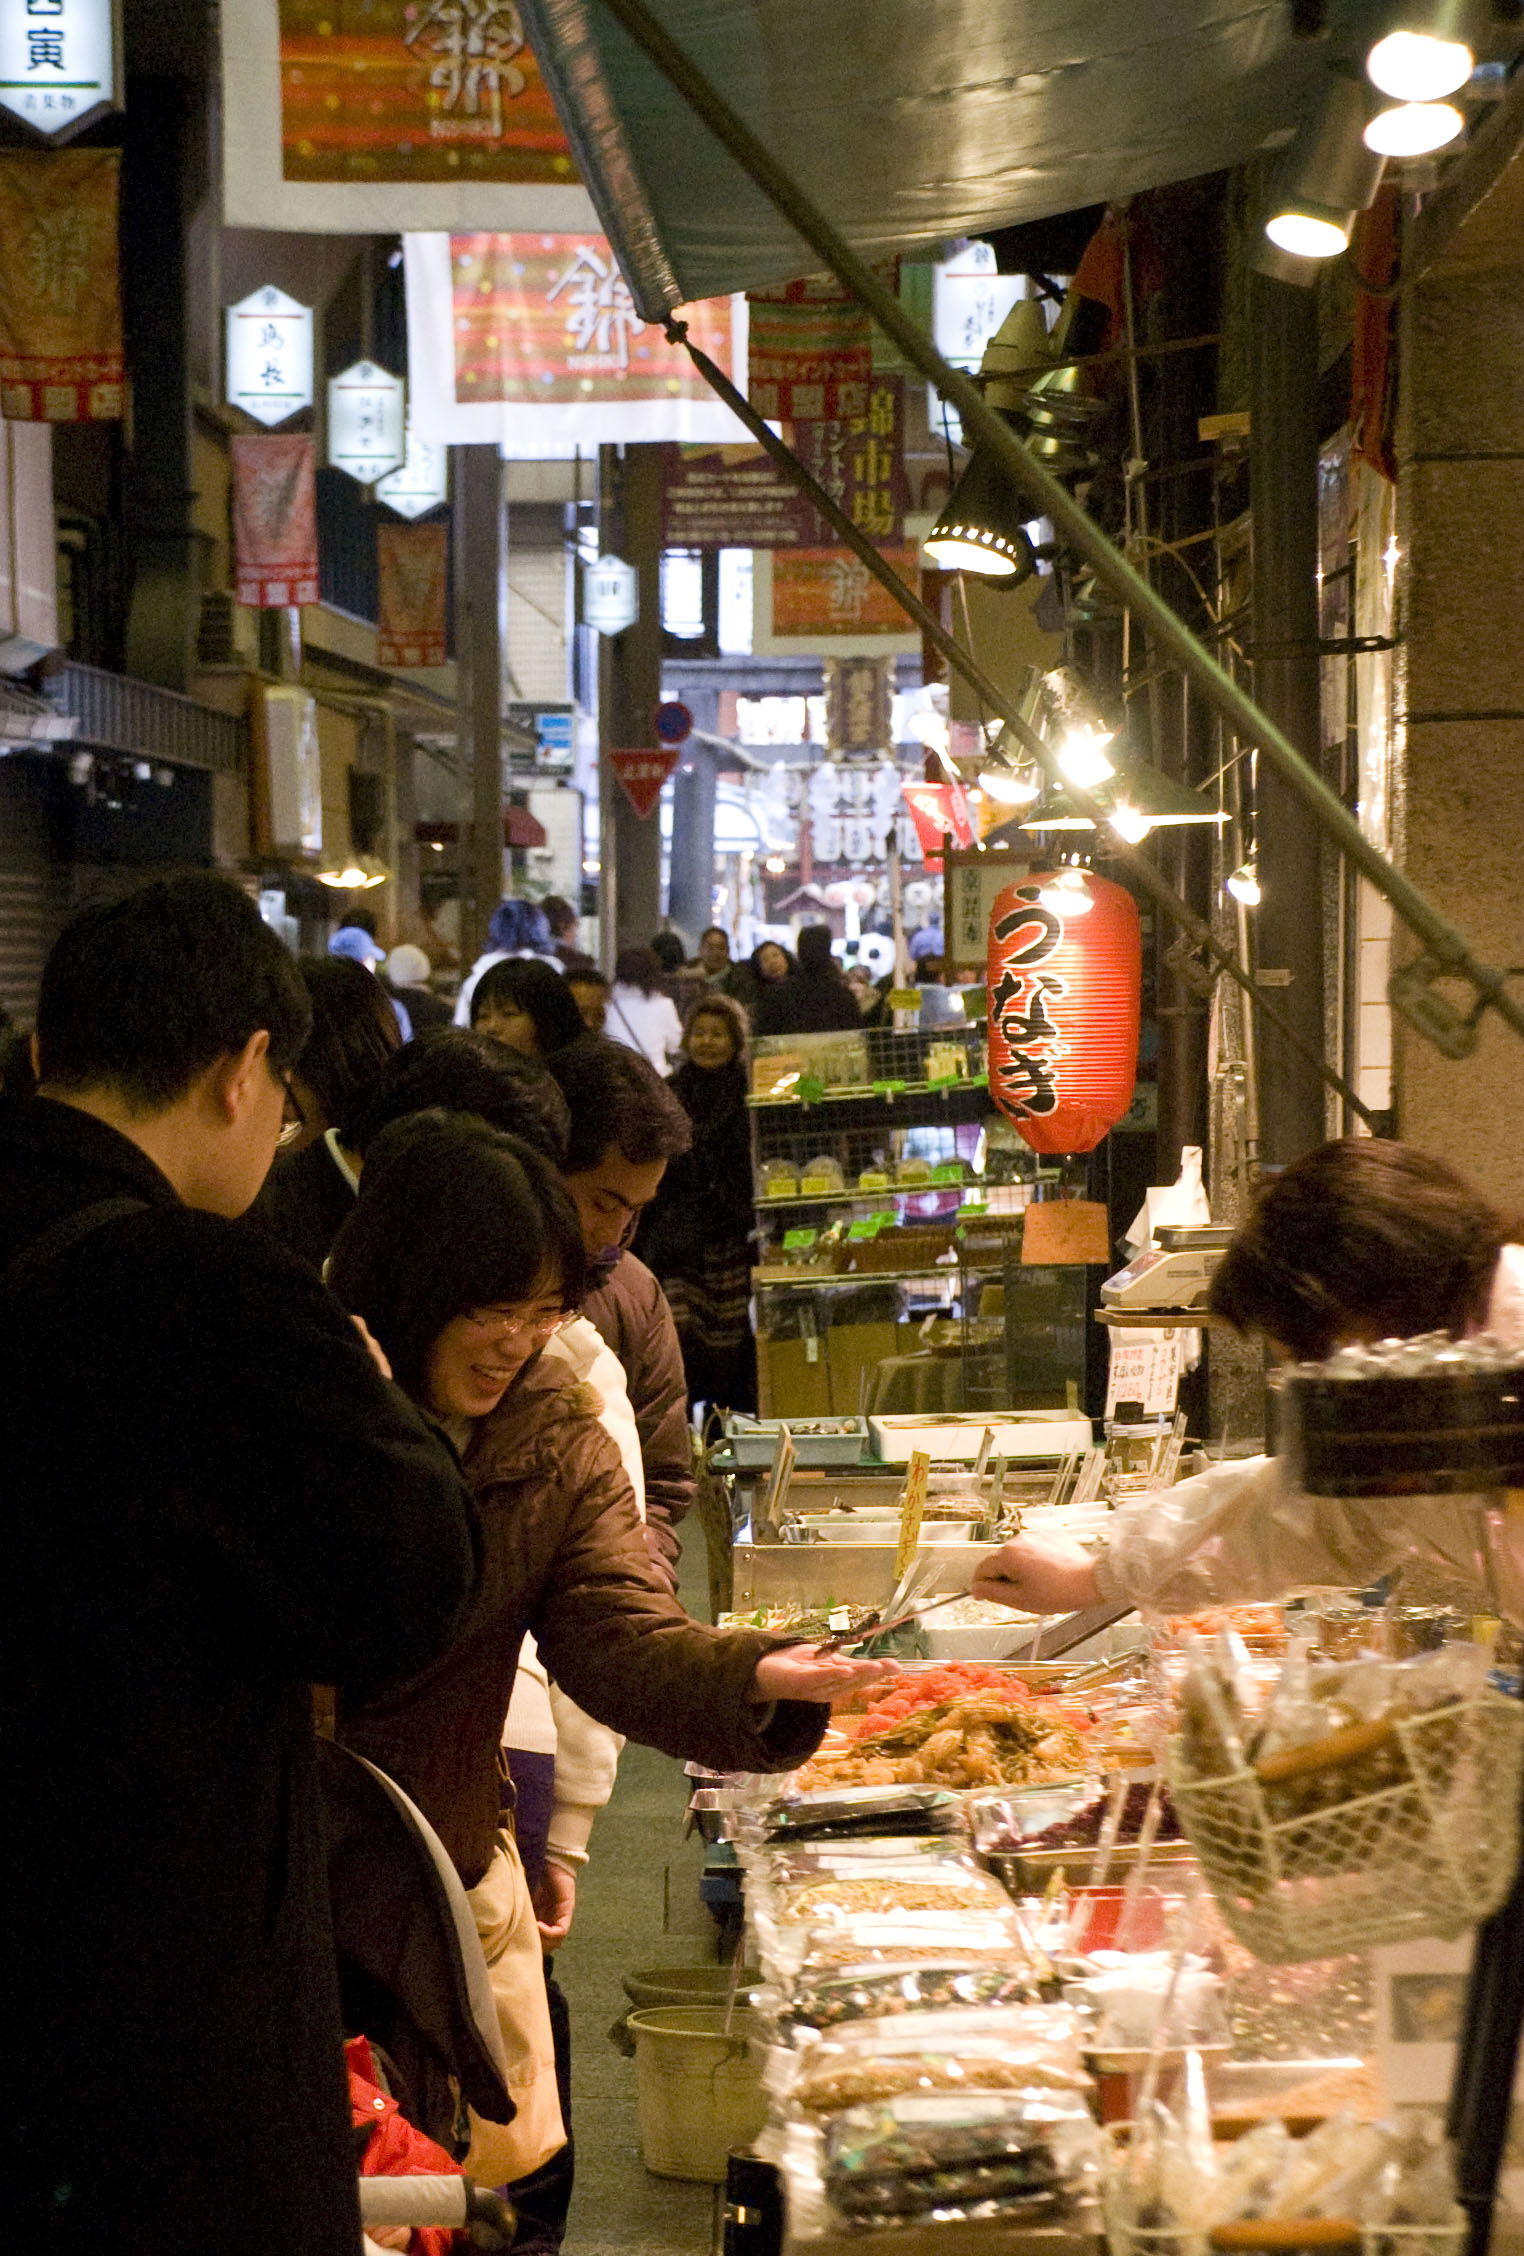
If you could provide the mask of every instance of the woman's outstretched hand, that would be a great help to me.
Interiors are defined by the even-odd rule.
[[[884,1683],[899,1673],[896,1662],[881,1660],[850,1659],[838,1652],[822,1652],[817,1646],[799,1645],[772,1652],[759,1662],[754,1676],[755,1698],[766,1701],[791,1700],[827,1704],[851,1691]]]

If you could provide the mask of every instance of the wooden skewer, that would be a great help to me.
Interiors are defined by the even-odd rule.
[[[1322,1738],[1259,1760],[1254,1764],[1255,1774],[1262,1783],[1276,1783],[1346,1763],[1390,1742],[1396,1734],[1391,1719],[1375,1719],[1345,1727]]]

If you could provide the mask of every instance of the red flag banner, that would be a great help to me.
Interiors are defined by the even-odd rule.
[[[0,150],[0,410],[8,420],[59,422],[120,419],[123,413],[124,369],[118,267],[119,153],[109,150],[36,151]]]
[[[314,442],[309,435],[240,434],[232,438],[234,547],[237,601],[255,608],[276,608],[319,601]]]
[[[378,524],[379,608],[377,662],[382,667],[401,669],[438,666],[446,663],[447,528],[443,523],[413,524]]]
[[[816,277],[749,294],[748,392],[754,409],[769,419],[808,421],[864,414],[872,372],[871,323],[868,315],[834,278]]]
[[[607,754],[608,762],[637,815],[643,819],[648,818],[657,804],[663,786],[678,764],[679,752],[675,747],[609,749]]]

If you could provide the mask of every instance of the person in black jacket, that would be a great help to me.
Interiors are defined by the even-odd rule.
[[[359,2244],[355,2173],[314,1766],[310,1684],[326,1682],[364,1699],[412,1676],[446,1649],[477,1585],[477,1524],[451,1451],[383,1374],[371,1348],[308,1269],[241,1221],[272,1158],[309,1014],[294,964],[243,893],[221,877],[194,872],[83,913],[62,935],[44,971],[38,1018],[40,1096],[0,1117],[0,1289],[8,1302],[0,1363],[0,1420],[7,1437],[5,1575],[0,1584],[0,1980],[8,2061],[0,2140],[7,2223],[21,2245],[49,2256],[351,2256]]]
[[[798,969],[786,979],[762,990],[752,1015],[752,1032],[759,1036],[850,1030],[861,1026],[861,1016],[857,1001],[835,965],[829,927],[814,924],[800,930],[797,947]]]
[[[756,1409],[756,1355],[749,1310],[753,1200],[744,1013],[731,998],[712,990],[690,1013],[684,1032],[684,1059],[668,1081],[692,1123],[692,1148],[671,1160],[636,1237],[636,1250],[663,1286],[675,1320],[691,1400],[741,1410]]]

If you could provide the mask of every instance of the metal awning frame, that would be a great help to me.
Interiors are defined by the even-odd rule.
[[[890,291],[794,182],[641,0],[599,0],[800,236],[868,312],[903,355],[957,410],[965,428],[1004,468],[1018,489],[1155,640],[1239,740],[1256,748],[1308,806],[1324,835],[1384,898],[1418,943],[1420,954],[1394,974],[1388,988],[1393,1009],[1446,1056],[1459,1059],[1474,1053],[1487,1010],[1524,1038],[1524,1007],[1506,991],[1505,974],[1479,960],[1462,935],[1376,847],[1318,773],[992,408],[972,378],[948,364]],[[834,503],[711,360],[687,345],[702,373],[941,653],[1083,812],[1103,826],[1107,810],[1060,776],[1054,754],[1021,720],[1009,701]],[[1286,1024],[1243,967],[1144,855],[1116,839],[1111,850],[1158,906],[1251,1000],[1254,1006],[1369,1126],[1373,1116],[1349,1085]],[[1470,988],[1471,1007],[1462,1010],[1435,984],[1444,979]]]

